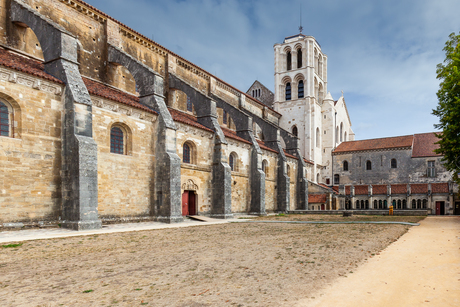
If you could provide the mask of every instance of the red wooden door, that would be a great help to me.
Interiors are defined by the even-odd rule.
[[[189,191],[189,203],[188,207],[189,215],[196,215],[196,195],[193,191]]]
[[[189,205],[188,207],[189,199],[189,191],[184,191],[184,193],[182,195],[182,215],[184,216],[189,215],[189,209],[188,211]]]
[[[324,204],[321,204],[321,210],[325,210],[325,208]]]
[[[435,203],[436,207],[436,215],[440,215],[441,213],[441,202],[438,201]]]

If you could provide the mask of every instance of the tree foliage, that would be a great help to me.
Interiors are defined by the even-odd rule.
[[[434,126],[443,130],[437,135],[440,139],[437,143],[441,146],[435,152],[443,155],[443,161],[446,169],[453,172],[453,177],[456,182],[460,184],[459,171],[460,173],[460,31],[458,36],[451,32],[448,40],[445,45],[444,50],[446,54],[446,58],[443,63],[437,65],[437,79],[441,79],[440,87],[437,93],[438,100],[438,104],[437,108],[433,110],[433,114],[439,117],[439,123]]]

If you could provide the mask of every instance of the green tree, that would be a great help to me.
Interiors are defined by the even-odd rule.
[[[446,58],[443,63],[437,65],[437,79],[441,79],[440,88],[437,93],[438,101],[438,107],[431,113],[439,117],[439,123],[434,126],[443,130],[437,136],[441,139],[437,142],[440,147],[435,152],[443,155],[443,161],[446,169],[453,172],[453,179],[460,184],[459,171],[460,173],[460,31],[458,36],[451,32],[448,40],[445,45],[444,50],[446,54]]]

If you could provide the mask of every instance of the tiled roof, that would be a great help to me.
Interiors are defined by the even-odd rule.
[[[286,150],[284,150],[284,152],[286,156],[287,157],[295,159],[299,159],[297,157],[293,155],[286,152]]]
[[[405,184],[393,184],[395,185],[391,185],[391,194],[406,194],[407,192],[407,185]]]
[[[28,58],[6,50],[0,47],[0,65],[19,71],[39,77],[58,83],[63,84],[64,82],[45,72],[43,63],[39,61]]]
[[[314,162],[306,159],[304,157],[304,162],[308,164],[314,165]]]
[[[347,195],[351,195],[351,186],[345,186],[345,194]]]
[[[82,78],[90,94],[108,99],[122,103],[148,112],[157,114],[158,113],[144,105],[140,103],[138,97],[118,90],[109,86],[103,84],[99,82],[84,77]]]
[[[265,145],[265,143],[259,140],[257,140],[258,143],[261,149],[262,149],[276,153],[278,153],[277,151],[272,149]]]
[[[412,157],[429,157],[440,156],[440,155],[435,153],[434,150],[438,148],[439,148],[439,144],[434,144],[440,140],[436,137],[435,133],[425,133],[423,134],[415,134],[414,137],[414,144],[413,146]]]
[[[245,143],[253,145],[252,144],[252,143],[238,136],[235,131],[222,127],[221,128],[223,132],[225,137],[240,141]]]
[[[431,185],[432,193],[449,193],[449,187],[448,183],[432,183]]]
[[[411,194],[424,194],[428,193],[428,184],[411,184]]]
[[[412,134],[407,136],[402,136],[385,138],[354,141],[342,142],[332,153],[342,153],[349,152],[362,151],[382,149],[403,148],[407,148],[412,146],[413,138]]]
[[[356,185],[355,187],[354,185],[355,191],[355,195],[368,195],[369,191],[368,185]]]
[[[337,193],[339,193],[339,187],[337,186],[333,186],[332,189]]]
[[[174,121],[180,122],[198,128],[202,129],[207,131],[214,132],[214,131],[197,122],[197,118],[195,116],[176,110],[177,109],[168,108],[169,111]]]
[[[308,203],[326,203],[327,199],[327,194],[309,194],[308,197]]]
[[[386,195],[387,193],[387,185],[373,185],[372,188],[373,195]]]

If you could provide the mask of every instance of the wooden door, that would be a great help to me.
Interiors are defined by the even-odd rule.
[[[189,215],[196,215],[196,193],[195,195],[194,191],[189,191],[189,202],[188,209]]]
[[[443,203],[438,201],[435,203],[436,209],[436,215],[441,215],[441,203]]]
[[[323,204],[321,204],[321,210],[325,210],[325,205]]]
[[[182,195],[182,215],[184,216],[189,215],[189,204],[188,206],[189,200],[189,191],[184,191],[184,193]]]

